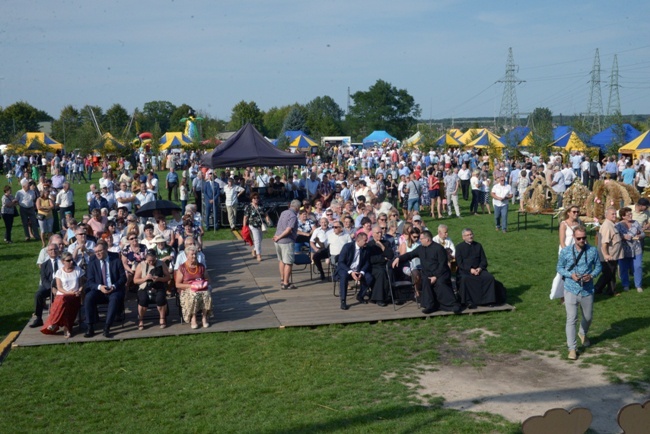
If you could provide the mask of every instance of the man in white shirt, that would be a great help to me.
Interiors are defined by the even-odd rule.
[[[56,204],[59,209],[59,215],[60,221],[62,226],[67,229],[65,214],[69,211],[74,216],[75,211],[74,200],[74,192],[70,189],[70,185],[68,181],[63,182],[63,188],[57,193],[55,201]]]
[[[136,200],[136,198],[131,191],[127,191],[127,182],[120,182],[120,190],[115,194],[115,198],[119,207],[126,207],[130,213],[132,209],[133,204]]]
[[[562,207],[563,192],[564,194],[566,187],[563,173],[558,166],[554,166],[553,171],[551,186],[557,195],[557,204],[558,208]]]
[[[507,226],[508,208],[509,200],[513,197],[511,186],[505,183],[505,175],[501,175],[497,180],[497,183],[492,187],[491,194],[493,201],[494,212],[496,229],[497,231],[501,230],[503,233],[507,233]]]
[[[25,241],[29,241],[30,237],[29,228],[31,227],[34,238],[33,239],[39,238],[39,228],[36,217],[35,208],[36,192],[29,189],[29,182],[25,179],[20,181],[22,188],[16,192],[15,198],[18,202],[20,213],[22,223],[25,235]]]
[[[242,187],[234,183],[234,178],[229,176],[227,185],[223,187],[225,194],[225,202],[227,210],[229,222],[231,230],[234,230],[236,227],[236,214],[238,199],[245,191]]]
[[[325,280],[325,276],[321,261],[329,257],[328,242],[328,234],[333,231],[329,227],[329,222],[327,217],[323,217],[319,220],[320,226],[315,229],[310,238],[310,244],[312,252],[312,262],[314,263],[320,274],[321,280]]]

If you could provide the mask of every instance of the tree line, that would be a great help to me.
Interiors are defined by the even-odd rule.
[[[274,106],[266,111],[261,110],[255,101],[241,101],[233,107],[229,121],[217,119],[198,109],[197,115],[202,118],[199,127],[203,139],[213,137],[220,132],[237,130],[250,121],[261,133],[272,138],[281,138],[286,130],[301,130],[317,140],[324,136],[351,135],[354,141],[358,141],[375,130],[384,130],[401,139],[413,133],[421,112],[413,97],[404,89],[399,89],[384,80],[379,80],[366,91],[358,91],[351,95],[352,103],[347,114],[330,96],[319,96],[304,104],[296,103],[278,107]],[[120,141],[129,142],[139,133],[149,131],[157,138],[166,132],[183,131],[184,123],[180,120],[187,116],[190,105],[184,103],[178,106],[168,101],[150,101],[130,113],[120,104],[116,103],[106,110],[101,107],[89,105],[79,108],[67,104],[56,118],[24,101],[0,109],[0,143],[16,143],[25,132],[39,131],[39,122],[52,122],[52,137],[65,144],[67,149],[83,149],[99,139],[97,125],[102,133],[109,132]]]

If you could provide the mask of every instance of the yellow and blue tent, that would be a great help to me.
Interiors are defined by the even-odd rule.
[[[307,148],[318,147],[318,144],[308,137],[304,135],[298,135],[289,145],[290,147],[295,148]]]
[[[117,140],[110,132],[105,132],[102,136],[97,146],[92,150],[99,152],[111,153],[114,152],[119,152],[125,149],[125,145]]]
[[[446,133],[441,136],[437,139],[435,143],[437,146],[458,147],[462,146],[462,143],[450,133]]]
[[[485,129],[469,129],[459,137],[455,137],[463,144],[466,145],[471,142],[477,138],[483,133]]]
[[[20,146],[21,150],[38,150],[42,149],[44,144],[46,149],[48,148],[54,150],[62,150],[64,145],[60,143],[53,139],[48,135],[44,133],[40,132],[29,132],[22,135],[20,142]]]
[[[623,154],[631,154],[634,156],[631,158],[638,158],[640,154],[650,154],[650,131],[646,131],[636,138],[628,143],[621,147],[618,151]]]
[[[493,133],[486,129],[476,138],[476,139],[465,145],[465,148],[486,148],[491,146],[500,150],[506,146],[501,142],[500,138]]]
[[[463,133],[460,129],[454,128],[450,129],[449,129],[447,133],[451,135],[452,137],[457,138],[458,138],[463,135]]]
[[[562,136],[558,139],[553,142],[549,145],[551,147],[560,148],[566,151],[586,151],[588,147],[585,143],[578,135],[575,131],[570,131]]]
[[[160,150],[166,150],[170,148],[180,148],[184,146],[188,146],[192,145],[192,139],[186,135],[181,132],[168,132],[161,136],[159,141],[160,145]]]

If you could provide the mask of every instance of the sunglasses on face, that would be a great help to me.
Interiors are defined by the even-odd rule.
[[[67,259],[62,262],[69,263],[74,262],[70,259]]]
[[[587,239],[586,235],[585,237],[575,237],[575,240],[580,241],[586,240]]]

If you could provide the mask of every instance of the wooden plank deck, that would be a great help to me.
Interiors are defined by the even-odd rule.
[[[414,302],[407,303],[394,310],[392,305],[381,308],[373,304],[361,305],[351,296],[347,297],[351,307],[347,312],[340,309],[339,297],[333,297],[333,283],[321,282],[315,274],[315,280],[310,280],[309,270],[298,266],[292,278],[298,289],[294,290],[281,290],[277,262],[272,241],[268,239],[263,242],[264,259],[260,264],[252,257],[241,241],[207,242],[204,250],[213,289],[213,315],[211,327],[193,330],[186,324],[181,324],[175,299],[169,299],[169,313],[166,330],[158,328],[158,312],[150,309],[145,317],[145,329],[140,332],[137,328],[136,301],[131,297],[127,300],[125,325],[115,324],[112,329],[114,338],[106,339],[100,333],[90,339],[83,338],[83,333],[75,329],[73,337],[67,340],[61,335],[54,336],[44,335],[37,329],[25,327],[13,345],[14,347],[145,338],[202,333],[240,331],[299,326],[314,326],[340,323],[373,322],[411,318],[426,318]],[[508,311],[514,309],[510,304],[492,308],[481,307],[465,313],[473,314],[495,311]],[[447,312],[436,312],[427,316],[453,315]]]

